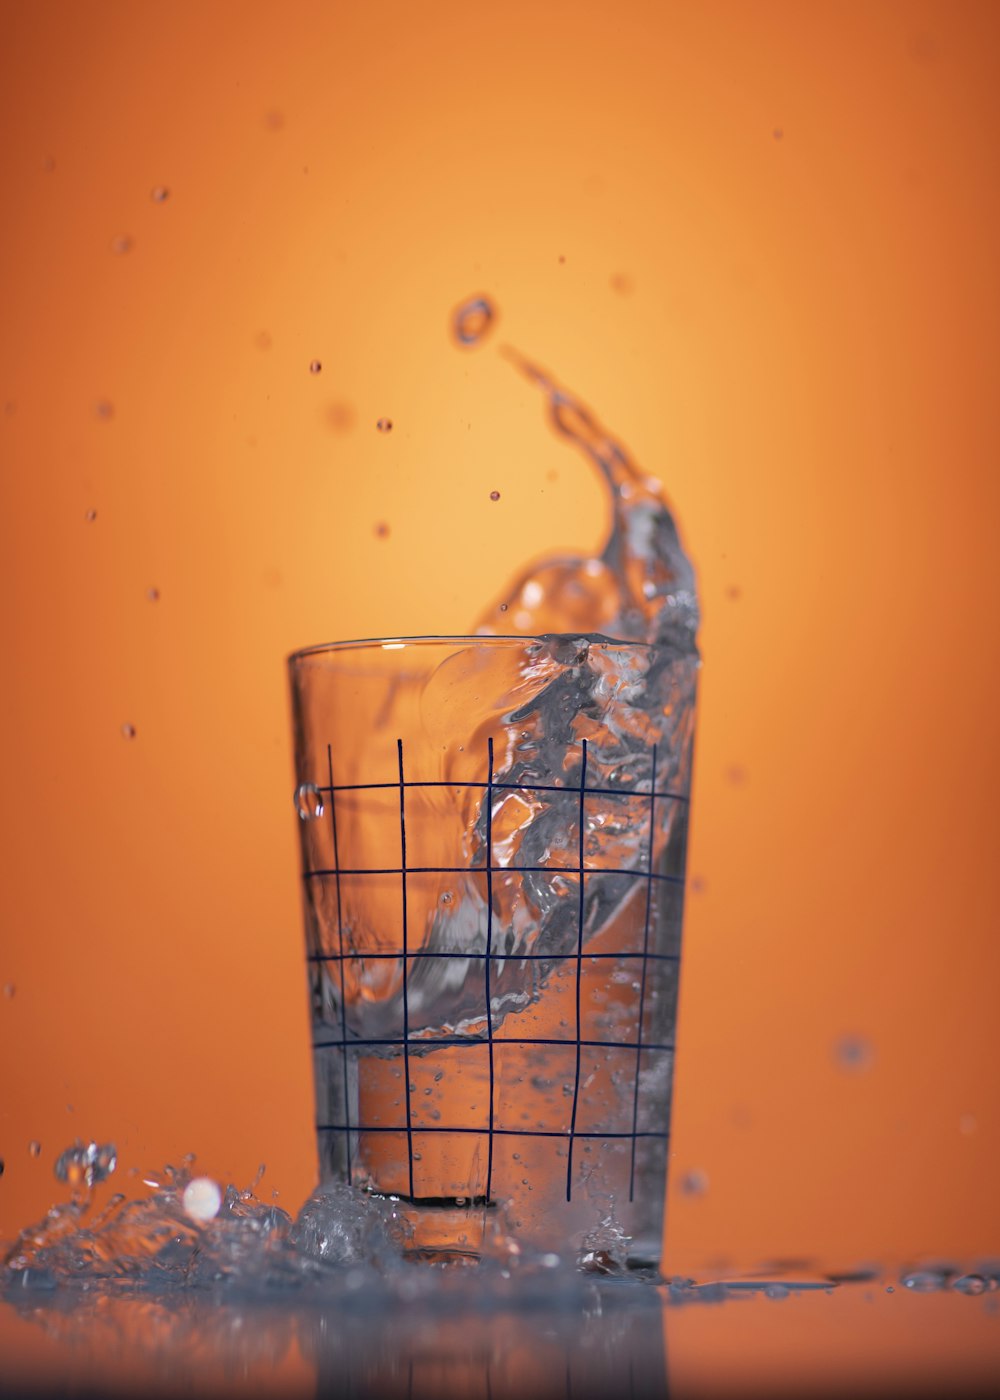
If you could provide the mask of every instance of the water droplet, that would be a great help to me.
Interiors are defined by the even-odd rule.
[[[392,431],[393,425],[392,420],[385,417],[383,417],[377,420],[376,425],[377,430],[382,433],[387,433]]]
[[[559,264],[565,264],[566,260],[565,255],[559,255],[558,260]]]
[[[97,517],[97,511],[93,508],[89,508],[85,514],[85,521],[88,523],[93,523]]]
[[[36,1140],[29,1141],[29,1155],[33,1158],[37,1158],[41,1152],[41,1144]]]
[[[182,1203],[185,1213],[192,1219],[205,1222],[215,1218],[219,1211],[222,1198],[220,1189],[215,1181],[207,1177],[198,1177],[188,1183],[183,1192]]]
[[[134,245],[134,241],[130,235],[119,235],[113,239],[111,244],[112,250],[115,254],[120,255],[128,253]]]
[[[785,1285],[777,1282],[767,1285],[764,1291],[767,1297],[773,1299],[784,1299],[790,1296],[791,1290]]]
[[[104,421],[109,421],[114,417],[115,409],[113,403],[109,400],[103,399],[98,401],[95,407],[95,411],[98,417]]]
[[[453,314],[453,329],[456,341],[461,345],[467,347],[479,343],[484,337],[489,329],[494,318],[494,307],[485,297],[478,296],[460,305]]]
[[[440,1070],[434,1074],[434,1082],[441,1082],[444,1077],[444,1071]]]
[[[377,538],[387,538],[390,532],[389,526],[384,522],[378,522],[373,529]]]
[[[151,192],[151,197],[154,202],[161,203],[165,202],[170,196],[169,188],[163,185],[156,185]]]
[[[887,1294],[891,1294],[895,1292],[894,1286],[891,1285],[887,1285],[885,1291]]]
[[[835,1057],[840,1068],[850,1072],[860,1072],[870,1068],[873,1058],[873,1050],[871,1044],[865,1038],[855,1035],[845,1035],[837,1043],[834,1050]]]
[[[111,1143],[100,1145],[94,1142],[84,1145],[78,1139],[72,1146],[64,1150],[56,1160],[53,1171],[56,1179],[76,1187],[83,1185],[89,1187],[103,1181],[115,1171],[117,1164],[117,1154],[115,1146]]]
[[[318,375],[322,369],[322,363],[317,359],[313,359],[309,365],[309,372],[313,375]]]
[[[440,896],[440,904],[448,905],[453,902],[453,895],[451,891],[443,891]]]
[[[127,722],[122,724],[121,729],[121,733],[123,737],[130,740],[135,738],[137,732],[135,726]]]
[[[158,602],[160,598],[160,592],[158,588],[153,585],[146,590],[146,597],[149,602]]]
[[[978,1274],[967,1274],[959,1277],[952,1282],[951,1287],[954,1291],[970,1295],[978,1295],[986,1292],[989,1287],[988,1279]]]
[[[502,613],[506,613],[508,610],[508,603],[501,603],[499,606],[499,611]]]
[[[497,490],[492,490],[490,493],[490,500],[495,502],[500,500],[500,492]]]
[[[4,985],[3,991],[4,995],[7,999],[12,999],[16,993],[16,984],[9,982]]]
[[[709,1181],[707,1174],[701,1169],[696,1168],[685,1172],[681,1177],[678,1183],[678,1188],[682,1194],[689,1196],[702,1196],[708,1191]]]
[[[324,813],[324,803],[322,794],[316,786],[309,784],[302,784],[297,789],[295,795],[296,808],[300,819],[304,821],[322,817]]]
[[[901,1276],[900,1282],[909,1290],[913,1292],[925,1293],[942,1291],[946,1284],[946,1276],[938,1270],[916,1270]]]

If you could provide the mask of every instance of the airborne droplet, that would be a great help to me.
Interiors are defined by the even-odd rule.
[[[455,339],[459,345],[469,347],[480,343],[488,331],[494,319],[494,307],[485,297],[478,296],[460,305],[453,313],[452,323]]]
[[[322,369],[321,361],[314,359],[309,363],[309,372],[314,375],[318,375]]]
[[[123,737],[130,740],[135,738],[137,732],[135,726],[130,723],[124,723],[121,727],[121,732]]]
[[[377,430],[382,433],[387,433],[392,431],[393,424],[391,419],[383,417],[377,420],[376,425]]]
[[[495,502],[500,499],[500,492],[497,490],[492,490],[490,493],[490,499]]]
[[[301,820],[311,820],[321,817],[324,812],[324,803],[322,794],[316,786],[309,784],[303,784],[298,787],[295,795],[296,809]]]
[[[117,1152],[113,1143],[99,1145],[93,1141],[84,1146],[78,1139],[73,1145],[62,1152],[54,1164],[54,1174],[57,1180],[76,1186],[85,1185],[89,1187],[103,1181],[115,1171],[117,1164]]]
[[[153,188],[151,192],[151,197],[154,202],[161,203],[165,202],[169,197],[170,192],[167,186],[159,185]]]

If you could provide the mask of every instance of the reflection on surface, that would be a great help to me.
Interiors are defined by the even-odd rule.
[[[337,1271],[319,1289],[236,1296],[233,1290],[190,1289],[170,1294],[117,1293],[101,1285],[36,1293],[27,1286],[0,1305],[0,1394],[62,1394],[270,1394],[430,1400],[513,1397],[523,1400],[579,1400],[583,1397],[685,1397],[781,1395],[990,1394],[1000,1378],[1000,1295],[995,1274],[980,1272],[982,1295],[961,1284],[975,1269],[858,1271],[834,1283],[831,1274],[805,1270],[698,1285],[680,1280],[661,1285],[581,1274],[490,1276],[464,1268],[412,1270],[378,1285],[356,1271]]]

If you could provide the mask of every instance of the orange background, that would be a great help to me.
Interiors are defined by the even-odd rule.
[[[539,396],[495,351],[503,341],[536,358],[583,398],[669,491],[700,576],[703,654],[668,1238],[675,1269],[807,1254],[830,1260],[999,1252],[996,895],[996,369],[1000,6],[981,4],[564,3],[6,5],[1,66],[0,378],[3,853],[0,1027],[0,1235],[9,1235],[59,1195],[50,1164],[74,1135],[116,1140],[124,1166],[151,1167],[196,1150],[201,1169],[246,1183],[260,1161],[292,1210],[312,1185],[314,1146],[285,656],[295,646],[357,636],[463,631],[529,557],[600,542],[604,503],[584,461],[548,433]],[[496,299],[501,321],[486,345],[465,353],[448,340],[449,309],[478,290]],[[842,1036],[861,1037],[870,1055],[851,1070],[834,1053]],[[698,1170],[708,1189],[685,1195],[677,1183]]]

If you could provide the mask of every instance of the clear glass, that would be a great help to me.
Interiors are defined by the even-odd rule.
[[[336,1179],[401,1199],[416,1251],[436,1258],[481,1253],[497,1230],[539,1250],[624,1250],[630,1263],[656,1264],[660,1253],[673,1069],[697,660],[671,650],[595,636],[376,639],[310,648],[290,658],[321,1181]]]

